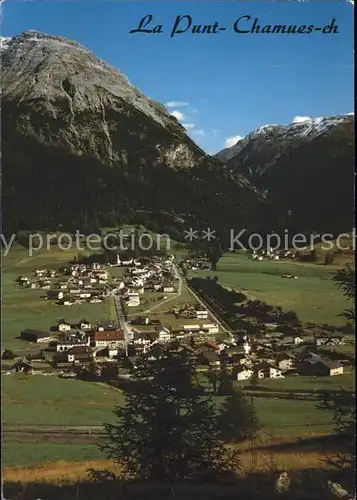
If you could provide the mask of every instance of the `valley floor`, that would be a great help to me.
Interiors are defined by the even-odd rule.
[[[319,323],[342,324],[340,313],[349,305],[331,281],[331,275],[340,264],[329,266],[291,262],[251,261],[246,255],[227,253],[220,260],[217,271],[196,271],[189,274],[203,277],[216,275],[224,286],[244,291],[247,295],[296,312],[302,320]],[[13,374],[3,376],[3,427],[16,426],[20,429],[24,426],[98,426],[113,420],[112,407],[123,404],[124,399],[122,391],[101,383],[59,379],[55,376]],[[261,386],[277,393],[268,398],[256,392],[253,399],[262,427],[262,439],[269,440],[269,449],[261,450],[256,457],[256,470],[262,470],[273,460],[278,465],[287,468],[319,467],[324,457],[318,445],[308,450],[297,448],[297,440],[330,434],[333,430],[330,415],[317,409],[315,400],[298,400],[285,397],[291,390],[298,389],[312,393],[316,390],[333,390],[342,385],[349,390],[354,390],[354,377],[351,372],[341,376],[307,380],[303,377],[262,381]],[[86,304],[65,308],[49,304],[41,298],[41,291],[19,289],[14,282],[16,276],[30,274],[36,266],[63,266],[75,253],[52,250],[28,257],[25,249],[16,246],[3,262],[3,346],[14,350],[17,355],[37,350],[39,346],[30,346],[17,338],[23,328],[47,329],[62,317],[74,322],[84,317],[91,321],[116,317],[111,299],[103,304]],[[85,470],[89,463],[99,463],[106,467],[105,457],[99,452],[96,436],[77,437],[63,435],[61,439],[35,434],[31,438],[5,432],[3,450],[4,479],[10,481],[20,476],[25,483],[45,479],[46,473],[50,481],[72,481],[85,478]],[[156,308],[155,316],[170,319],[164,306]],[[171,302],[185,302],[189,297],[189,291],[184,287],[183,294]],[[251,451],[245,450],[242,458],[246,468],[251,458]],[[281,280],[282,273],[292,273],[298,280]],[[276,450],[276,446],[287,441],[293,443],[290,448]],[[337,348],[348,349],[351,355],[350,345]],[[285,393],[284,398],[277,397],[281,392]],[[218,405],[221,398],[215,398]]]

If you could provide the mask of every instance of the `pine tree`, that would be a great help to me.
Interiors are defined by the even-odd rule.
[[[229,396],[233,394],[234,390],[234,388],[231,374],[228,373],[227,370],[223,369],[219,374],[218,379],[219,377],[220,384],[217,392],[219,396]]]
[[[219,426],[221,439],[226,442],[239,442],[251,438],[258,429],[258,421],[252,402],[244,395],[242,391],[235,389],[232,395],[227,397],[221,408],[221,413],[219,419]]]
[[[253,373],[250,379],[250,383],[252,387],[257,387],[259,383],[259,378],[257,372],[253,372]]]
[[[355,280],[355,272],[353,268],[348,264],[343,268],[338,270],[332,278],[336,285],[341,289],[342,293],[348,300],[352,301],[354,306],[355,300],[355,287],[356,289]],[[355,307],[345,310],[341,315],[345,317],[350,324],[354,325],[356,317],[355,312]]]
[[[339,452],[334,456],[328,458],[328,463],[342,471],[345,480],[350,486],[354,485],[356,474],[356,456],[355,452],[356,430],[356,409],[355,394],[346,391],[342,389],[334,393],[323,393],[316,407],[332,413],[336,434],[340,436],[339,443]]]
[[[217,390],[219,379],[219,375],[217,371],[218,370],[213,369],[210,367],[206,373],[206,375],[208,382],[212,385],[213,393],[216,394],[217,394]]]
[[[219,439],[217,412],[211,399],[202,397],[195,381],[196,360],[189,356],[185,350],[178,352],[163,347],[155,352],[155,360],[150,361],[149,355],[141,357],[134,374],[141,381],[135,383],[132,391],[126,395],[126,406],[114,409],[117,420],[116,425],[108,424],[104,425],[110,442],[102,447],[109,457],[120,464],[125,477],[151,481],[167,482],[180,481],[198,477],[202,471],[206,471],[205,481],[209,472],[216,479],[222,474],[230,473],[237,469],[238,462],[236,454],[229,454]]]
[[[356,467],[356,452],[355,448],[356,434],[356,409],[355,394],[342,390],[333,393],[331,392],[322,394],[320,399],[317,404],[317,407],[333,414],[333,421],[335,425],[335,433],[340,436],[339,443],[339,451],[335,456],[328,458],[328,463],[338,468],[343,474],[346,483],[351,487],[355,487]],[[344,268],[338,270],[333,277],[333,280],[348,300],[355,301],[355,273],[351,266],[347,264]],[[344,314],[350,321],[355,322],[355,309],[346,310]]]

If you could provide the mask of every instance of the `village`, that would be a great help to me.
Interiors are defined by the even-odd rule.
[[[100,323],[93,325],[84,319],[77,324],[70,324],[63,319],[56,326],[56,332],[44,332],[28,329],[21,332],[21,337],[28,342],[33,342],[39,345],[39,352],[28,357],[16,360],[12,368],[15,372],[50,373],[62,376],[73,376],[88,369],[89,365],[95,363],[98,370],[105,369],[108,365],[115,366],[117,376],[122,365],[135,367],[135,363],[140,356],[160,346],[169,346],[178,350],[186,349],[199,356],[201,371],[211,369],[220,370],[224,368],[229,371],[235,380],[248,380],[254,377],[274,379],[301,375],[308,376],[329,376],[342,375],[351,364],[351,360],[342,356],[334,360],[322,348],[345,345],[344,338],[339,334],[317,336],[312,343],[305,342],[302,336],[287,338],[275,332],[268,333],[265,338],[257,340],[237,335],[234,341],[216,341],[217,327],[210,325],[184,325],[183,329],[171,329],[152,321],[147,317],[136,317],[128,324],[150,326],[150,331],[141,331],[133,326],[131,330],[132,336],[128,342],[124,331],[116,322]]]
[[[122,260],[118,255],[115,263],[71,263],[59,270],[47,269],[35,269],[33,277],[20,276],[17,280],[19,286],[31,289],[41,288],[47,291],[44,300],[50,300],[59,306],[68,306],[86,302],[92,304],[106,300],[114,300],[118,318],[91,322],[84,318],[74,324],[61,318],[56,325],[49,325],[47,332],[25,327],[20,334],[21,339],[30,345],[38,345],[38,350],[25,357],[16,358],[3,350],[2,359],[14,359],[3,373],[9,374],[19,372],[75,377],[90,373],[98,378],[109,372],[111,379],[130,374],[140,356],[149,353],[154,360],[161,345],[178,350],[184,349],[198,356],[200,371],[225,370],[235,381],[246,381],[294,377],[298,376],[329,377],[346,373],[352,361],[334,348],[345,345],[346,339],[341,332],[322,330],[311,337],[302,332],[286,334],[278,323],[269,322],[264,325],[264,331],[249,334],[242,329],[236,331],[227,329],[221,322],[216,311],[189,288],[190,281],[183,278],[173,256]],[[148,310],[140,310],[142,300],[147,295],[156,296]],[[181,296],[184,285],[190,294],[187,301],[177,301]],[[112,268],[122,268],[122,274],[118,278],[111,275]],[[205,268],[207,261],[197,259],[193,267]],[[167,304],[160,314],[154,314],[155,308]]]

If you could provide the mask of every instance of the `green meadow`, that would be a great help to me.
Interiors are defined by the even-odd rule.
[[[100,425],[113,419],[112,411],[115,406],[123,403],[123,392],[105,384],[89,382],[79,380],[63,379],[53,376],[14,374],[2,377],[2,401],[3,407],[2,417],[4,425],[94,425]]]
[[[253,261],[245,253],[227,253],[221,258],[215,271],[191,271],[189,276],[217,276],[221,285],[244,292],[251,299],[257,299],[276,306],[280,306],[285,310],[294,310],[302,320],[307,322],[326,323],[338,325],[344,323],[344,319],[339,316],[344,309],[351,306],[332,281],[332,276],[338,266],[297,262],[272,261],[268,260],[258,261]],[[298,279],[282,279],[282,274],[291,274]]]
[[[28,425],[83,425],[94,426],[101,425],[106,422],[113,422],[114,416],[112,412],[114,406],[123,404],[125,400],[121,390],[99,383],[60,379],[52,376],[30,375],[17,374],[3,377],[3,424],[15,426]],[[282,436],[304,435],[307,431],[317,433],[329,432],[332,428],[330,416],[326,412],[316,409],[315,401],[303,401],[258,397],[253,399],[263,432],[272,433]],[[220,405],[223,400],[221,397],[214,397],[216,404]]]
[[[255,298],[296,312],[302,320],[322,323],[341,324],[343,320],[339,315],[349,304],[331,280],[332,274],[340,266],[276,261],[251,261],[246,254],[227,253],[219,261],[217,271],[193,272],[189,274],[203,277],[216,275],[223,286],[244,291],[249,298]],[[123,393],[119,390],[104,384],[62,379],[53,376],[14,374],[3,377],[3,424],[8,425],[99,425],[113,420],[113,407],[124,403]],[[50,329],[61,318],[74,322],[84,317],[91,321],[116,317],[112,299],[96,304],[85,304],[68,307],[59,306],[44,299],[45,290],[20,289],[14,281],[20,275],[32,276],[35,267],[60,268],[78,254],[76,250],[61,251],[57,248],[35,252],[31,258],[26,249],[15,245],[7,256],[3,258],[3,312],[2,329],[3,347],[17,351],[39,350],[39,346],[32,346],[17,338],[24,328]],[[332,432],[331,415],[317,409],[315,401],[254,397],[253,401],[264,433],[278,437],[293,437]],[[41,461],[95,459],[100,457],[98,450],[94,444],[77,442],[70,445],[63,443],[44,443],[40,437],[24,443],[23,449],[16,440],[7,435],[2,451],[7,465],[25,465]],[[278,380],[266,380],[261,384],[275,390],[290,391],[294,389],[337,389],[341,383],[347,390],[354,387],[352,373],[341,376],[312,381],[301,377]],[[192,297],[188,289],[184,286],[183,294],[172,301],[157,307],[152,314],[170,323],[171,315],[164,312],[176,303],[191,301]],[[120,268],[112,268],[113,276],[120,277],[124,271]],[[292,274],[299,279],[282,279],[281,274]],[[217,405],[221,404],[222,398],[215,398]]]
[[[28,254],[28,250],[19,246],[14,246],[6,257],[2,257],[2,291],[3,295],[2,302],[2,339],[4,348],[19,350],[32,349],[29,344],[18,338],[22,330],[29,328],[44,330],[48,330],[63,318],[67,321],[74,322],[84,318],[90,321],[97,321],[115,318],[115,308],[111,298],[106,299],[101,303],[91,304],[87,303],[70,306],[59,306],[53,301],[45,300],[47,290],[27,289],[20,288],[15,281],[18,276],[23,275],[32,278],[34,269],[43,267],[57,269],[67,264],[71,259],[77,255],[77,250],[64,251],[54,247],[49,251],[43,250],[35,253],[31,258]]]

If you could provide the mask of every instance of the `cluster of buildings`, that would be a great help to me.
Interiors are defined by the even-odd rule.
[[[188,270],[210,270],[212,269],[212,265],[208,258],[203,257],[197,258],[192,258],[184,260],[180,265],[184,267]]]
[[[219,368],[224,367],[229,368],[234,378],[239,381],[248,380],[253,378],[260,379],[265,378],[274,379],[300,375],[311,376],[333,376],[343,374],[345,366],[350,364],[350,360],[346,359],[332,360],[325,354],[315,352],[316,343],[309,345],[286,344],[278,350],[270,348],[263,342],[245,340],[242,346],[210,343],[209,348],[206,346],[202,356],[204,363],[213,368]]]
[[[34,289],[39,288],[47,290],[46,300],[54,300],[58,305],[69,306],[84,303],[100,303],[107,297],[116,294],[120,294],[126,302],[128,307],[136,307],[140,305],[140,296],[146,292],[174,293],[178,290],[175,284],[176,277],[173,266],[173,255],[166,258],[153,258],[144,265],[139,259],[130,259],[123,262],[118,255],[117,264],[110,267],[121,266],[126,266],[126,271],[122,279],[112,279],[106,269],[99,263],[85,264],[74,263],[60,270],[35,269],[33,279],[25,276],[20,276],[17,281],[21,287]]]
[[[145,264],[137,260],[132,259],[132,263],[125,262],[128,266],[124,274],[123,279],[119,286],[120,292],[128,307],[136,307],[140,305],[141,301],[140,295],[148,292],[167,293],[175,293],[177,290],[176,282],[178,278],[176,276],[173,264],[174,257],[170,256],[167,258],[154,258]]]
[[[42,331],[31,329],[21,331],[21,339],[39,344],[56,368],[60,365],[65,365],[89,363],[95,360],[115,361],[121,356],[138,356],[149,351],[155,344],[168,344],[173,341],[188,341],[192,339],[199,344],[209,340],[213,340],[218,332],[218,325],[210,323],[187,325],[177,329],[164,327],[159,321],[150,321],[145,317],[132,322],[130,326],[130,337],[128,337],[118,323],[114,321],[102,322],[93,324],[85,319],[73,324],[61,319],[56,326],[49,331]],[[138,331],[133,325],[138,323],[146,325],[150,324],[150,331]]]
[[[190,350],[199,356],[201,369],[213,369],[229,368],[233,378],[240,381],[256,378],[281,378],[298,375],[331,376],[342,374],[349,361],[345,359],[330,359],[326,352],[320,354],[317,347],[344,345],[344,336],[335,332],[316,334],[310,344],[302,334],[287,335],[279,331],[279,325],[270,323],[258,338],[252,335],[248,337],[243,333],[235,335],[235,342],[216,342],[219,326],[210,320],[209,312],[204,306],[187,303],[174,306],[170,311],[178,319],[183,319],[181,326],[169,327],[162,325],[160,321],[151,319],[147,316],[138,316],[127,323],[118,312],[118,322],[110,321],[93,323],[85,319],[73,324],[62,319],[48,331],[28,329],[21,332],[21,339],[37,343],[44,347],[42,351],[54,371],[60,369],[69,372],[92,364],[116,366],[122,358],[130,359],[132,366],[140,355],[150,352],[155,346],[176,344]],[[58,272],[53,270],[35,269],[33,281],[24,276],[17,279],[22,287],[49,287],[47,297],[65,305],[71,305],[83,301],[92,302],[101,301],[104,297],[113,296],[121,304],[126,303],[127,307],[136,307],[140,305],[142,295],[146,292],[171,293],[176,291],[179,280],[172,256],[142,260],[136,259],[121,261],[119,255],[116,263],[111,266],[125,266],[126,270],[120,278],[112,279],[98,262],[88,265],[74,263]],[[204,260],[186,261],[186,265],[194,264],[192,268],[202,269],[208,263]],[[25,360],[22,367],[27,370],[29,362]],[[267,252],[267,258],[276,258]]]
[[[53,269],[34,269],[34,277],[30,278],[26,276],[20,276],[17,278],[17,282],[22,288],[39,289],[50,289],[53,282],[58,275],[57,271]]]
[[[229,370],[235,380],[242,381],[253,379],[275,379],[301,375],[308,376],[336,376],[344,373],[345,367],[352,362],[348,359],[331,359],[322,348],[320,353],[319,346],[344,344],[344,338],[338,333],[326,334],[322,343],[322,335],[316,336],[313,342],[309,343],[301,336],[282,337],[275,332],[267,333],[264,338],[255,339],[251,337],[237,335],[236,342],[216,342],[218,327],[214,324],[204,324],[185,325],[178,329],[163,327],[159,321],[151,321],[145,316],[134,319],[130,324],[131,336],[128,344],[124,332],[116,322],[105,322],[93,324],[84,319],[74,325],[62,320],[58,323],[55,332],[43,332],[32,330],[24,330],[20,336],[26,340],[46,344],[45,355],[49,360],[53,370],[63,370],[69,373],[84,368],[93,363],[97,366],[111,365],[116,366],[125,358],[134,367],[137,359],[143,354],[150,353],[154,347],[162,345],[170,346],[175,340],[175,345],[189,349],[198,357],[201,371],[212,369],[219,370],[224,368]],[[146,325],[150,330],[138,332],[133,325]],[[28,369],[27,365],[20,365]]]
[[[102,357],[112,358],[118,355],[118,351],[125,348],[125,336],[123,331],[116,322],[112,321],[95,323],[95,325],[84,319],[74,325],[64,320],[60,320],[57,326],[49,332],[28,329],[21,332],[21,338],[28,341],[46,345],[45,351],[47,356],[53,363],[56,367],[60,363],[71,363],[88,362],[93,360],[102,349],[107,351],[102,353]]]
[[[65,268],[59,271],[43,269],[35,269],[33,278],[29,278],[25,276],[20,276],[17,280],[20,286],[33,289],[47,289],[47,294],[46,299],[50,300],[54,300],[60,305],[70,306],[84,302],[99,303],[108,295],[108,289],[107,285],[109,279],[108,272],[102,268],[100,264],[95,263],[91,265],[77,264],[72,264]]]
[[[294,252],[290,250],[274,250],[268,247],[268,249],[264,249],[254,250],[252,252],[252,257],[251,255],[252,260],[259,260],[261,261],[265,259],[275,260],[294,259],[297,257],[296,252]]]
[[[177,319],[189,319],[208,320],[209,315],[208,310],[199,305],[196,305],[189,303],[178,305],[173,307],[170,312],[174,314]]]

